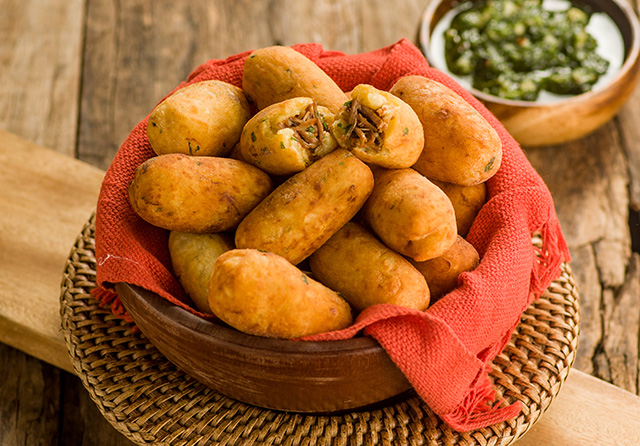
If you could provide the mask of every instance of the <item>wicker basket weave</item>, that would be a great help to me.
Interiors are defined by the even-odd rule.
[[[520,399],[523,409],[514,419],[468,433],[451,431],[415,394],[379,409],[328,416],[303,415],[263,409],[238,402],[219,394],[183,373],[158,352],[133,325],[115,317],[107,308],[101,307],[90,293],[95,286],[96,266],[94,247],[95,214],[87,223],[78,237],[66,264],[61,289],[61,310],[62,328],[74,368],[98,408],[114,428],[138,445],[309,445],[394,445],[509,445],[524,434],[543,414],[559,391],[568,374],[575,357],[579,330],[579,300],[570,267],[564,263],[561,276],[526,311],[506,348],[493,362],[491,375],[499,394],[508,404]]]

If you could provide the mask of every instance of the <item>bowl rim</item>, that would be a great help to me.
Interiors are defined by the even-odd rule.
[[[629,24],[631,35],[631,44],[625,54],[624,62],[616,74],[608,83],[597,89],[549,103],[541,103],[534,101],[530,101],[506,99],[483,92],[471,87],[467,89],[471,94],[482,101],[509,106],[524,108],[545,107],[551,107],[563,104],[586,101],[601,94],[611,86],[616,83],[629,72],[636,63],[640,54],[640,22],[636,13],[629,3],[624,0],[601,0],[600,2],[609,2],[617,7]],[[432,65],[429,59],[429,45],[432,31],[431,20],[439,6],[448,1],[454,4],[462,4],[467,0],[432,0],[425,8],[421,16],[418,37],[421,49],[426,59],[433,68],[439,69]],[[578,0],[577,3],[595,4],[599,0]],[[577,0],[568,0],[573,4]],[[616,27],[620,28],[616,22]]]
[[[257,352],[277,352],[281,354],[302,355],[318,355],[324,354],[331,355],[348,352],[366,354],[373,354],[384,353],[383,347],[373,338],[366,335],[340,340],[312,341],[269,338],[247,334],[217,322],[200,317],[148,290],[136,285],[123,282],[114,285],[119,296],[125,293],[125,301],[130,294],[134,294],[141,299],[154,311],[186,329],[215,339],[218,344],[225,347],[235,348],[240,347]]]

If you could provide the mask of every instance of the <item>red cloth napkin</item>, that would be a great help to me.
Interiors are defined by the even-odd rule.
[[[472,226],[468,238],[481,255],[482,261],[474,271],[462,274],[459,288],[445,296],[423,313],[390,305],[377,305],[362,312],[353,326],[345,330],[315,336],[306,339],[325,340],[350,338],[362,329],[380,343],[430,408],[455,430],[467,431],[487,426],[516,416],[520,409],[519,403],[505,407],[495,400],[495,392],[489,376],[490,361],[504,348],[525,309],[560,273],[561,263],[570,259],[548,189],[527,160],[517,143],[491,113],[478,101],[449,77],[430,67],[421,53],[410,41],[403,39],[395,44],[372,52],[355,55],[323,50],[319,44],[300,44],[292,47],[317,63],[346,92],[362,82],[387,91],[401,76],[417,74],[437,80],[454,90],[477,109],[499,133],[503,146],[502,165],[496,175],[487,182],[489,199]],[[168,232],[151,226],[135,215],[128,201],[127,188],[133,177],[135,167],[154,154],[146,138],[146,118],[135,127],[120,149],[106,174],[97,205],[96,233],[97,281],[96,296],[104,303],[110,302],[116,314],[127,315],[111,287],[116,282],[127,282],[148,289],[197,314],[172,273],[167,244]],[[223,60],[212,60],[198,67],[180,87],[202,80],[219,79],[241,87],[243,64],[249,51]],[[532,247],[531,237],[534,232],[542,234],[542,250]]]

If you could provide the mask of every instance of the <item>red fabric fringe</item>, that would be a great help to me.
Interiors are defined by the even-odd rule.
[[[91,293],[102,306],[109,306],[111,311],[114,315],[127,322],[134,323],[133,319],[127,312],[118,295],[114,290],[105,288],[100,286],[91,289]]]

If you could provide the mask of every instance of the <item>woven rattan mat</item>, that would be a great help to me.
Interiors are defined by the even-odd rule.
[[[568,374],[576,353],[579,328],[578,296],[570,268],[565,263],[561,276],[528,308],[505,350],[494,360],[491,375],[499,393],[508,404],[520,399],[523,409],[518,417],[474,432],[460,433],[451,430],[414,394],[380,409],[327,416],[302,415],[263,409],[238,402],[217,393],[189,377],[161,355],[133,325],[114,317],[108,308],[101,307],[90,293],[95,286],[96,264],[94,249],[95,216],[92,216],[79,235],[66,264],[61,290],[61,314],[63,331],[74,368],[98,408],[114,428],[139,445],[326,445],[508,445],[524,434],[542,415],[559,391]]]

